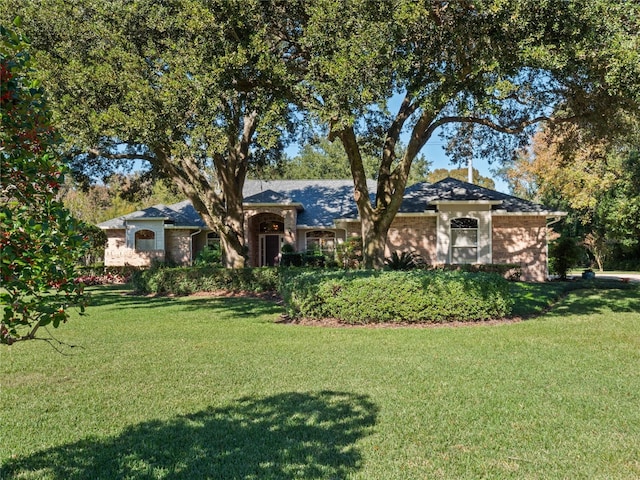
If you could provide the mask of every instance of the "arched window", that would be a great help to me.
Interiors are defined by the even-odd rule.
[[[335,250],[335,232],[329,231],[315,230],[317,231],[311,231],[306,233],[306,247],[307,251],[320,251],[326,255],[332,255]]]
[[[156,250],[156,245],[155,232],[148,230],[138,230],[135,234],[135,249],[141,251],[149,251]]]
[[[478,259],[478,220],[473,218],[455,218],[451,220],[451,263],[456,264],[464,264],[477,263]]]
[[[260,223],[260,233],[284,233],[284,223],[280,221],[265,221]]]

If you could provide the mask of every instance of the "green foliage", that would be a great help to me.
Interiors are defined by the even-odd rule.
[[[436,265],[427,265],[427,269],[446,271],[460,271],[476,273],[480,272],[489,273],[495,273],[500,275],[504,278],[511,281],[516,281],[520,279],[522,273],[520,264],[440,264]]]
[[[64,178],[64,168],[53,152],[57,137],[50,123],[50,117],[44,92],[34,78],[31,59],[23,38],[10,30],[0,26],[0,174],[0,249],[2,253],[0,264],[1,283],[0,302],[3,312],[0,328],[0,343],[7,344],[35,338],[39,328],[49,325],[57,327],[69,318],[68,308],[76,306],[83,310],[85,305],[82,285],[74,282],[76,263],[89,247],[88,238],[83,231],[85,226],[75,219],[55,197]]]
[[[414,252],[393,252],[391,256],[385,260],[385,268],[389,270],[401,270],[405,271],[423,267],[425,264],[420,255]]]
[[[131,281],[133,287],[137,292],[144,293],[186,295],[198,292],[226,291],[231,292],[253,292],[257,293],[272,292],[277,290],[278,276],[277,269],[272,268],[236,269],[228,269],[210,266],[173,268],[158,266],[150,269],[134,272]]]
[[[512,303],[508,281],[497,275],[481,273],[412,271],[408,272],[380,272],[368,271],[346,272],[324,272],[289,273],[281,279],[281,291],[288,314],[295,318],[335,318],[348,323],[403,322],[427,322],[476,321],[503,317],[511,313]]]
[[[577,243],[576,239],[566,235],[562,235],[559,239],[550,244],[549,249],[549,270],[558,275],[561,280],[566,280],[569,269],[577,265],[581,257],[581,251]]]
[[[196,258],[193,263],[195,267],[208,266],[221,266],[221,260],[222,256],[219,248],[214,248],[206,247],[199,252]]]
[[[509,162],[515,148],[522,144],[538,123],[550,119],[596,124],[599,138],[612,134],[615,115],[623,110],[636,115],[640,107],[640,52],[636,45],[640,23],[640,3],[609,0],[587,2],[575,0],[563,2],[420,2],[388,1],[318,2],[308,9],[310,16],[305,33],[306,43],[313,46],[307,83],[320,101],[310,102],[316,114],[328,123],[331,137],[342,141],[355,177],[358,208],[362,221],[366,268],[383,266],[384,239],[402,198],[413,160],[436,131],[445,133],[450,157],[458,161],[476,155]],[[375,199],[370,203],[363,154],[376,151],[379,169]],[[410,139],[404,153],[395,147],[402,136]],[[395,112],[387,108],[392,97],[401,94]]]
[[[336,250],[336,257],[338,265],[347,269],[356,269],[361,267],[363,259],[363,242],[362,237],[356,236],[350,236],[343,242],[338,244]]]
[[[56,0],[5,0],[0,5],[0,17],[22,12],[28,19],[22,27],[33,41],[42,65],[41,76],[52,95],[52,104],[67,142],[64,146],[68,151],[74,172],[81,178],[106,178],[115,171],[142,166],[148,176],[166,178],[191,200],[209,226],[220,234],[225,267],[244,267],[242,204],[242,188],[249,165],[269,163],[279,156],[294,120],[293,91],[297,85],[295,73],[299,66],[293,42],[300,32],[294,17],[301,4],[286,1],[204,2],[104,2],[100,0],[81,0],[70,4]]]

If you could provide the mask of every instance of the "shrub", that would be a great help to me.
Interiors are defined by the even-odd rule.
[[[204,267],[154,268],[147,270],[141,271],[132,277],[132,285],[135,290],[140,293],[171,294],[184,295],[202,291],[212,291],[223,290],[233,292],[247,291],[252,292],[268,292],[277,290],[277,270],[272,268],[264,268],[228,269],[220,267],[206,266]]]
[[[338,244],[336,251],[336,258],[339,265],[344,268],[349,269],[359,269],[363,260],[363,242],[361,237],[356,236],[352,236],[347,238],[344,242]]]
[[[196,258],[193,262],[194,266],[207,266],[213,265],[220,266],[222,257],[221,250],[218,248],[205,247],[204,249],[199,252]]]
[[[119,284],[129,283],[133,275],[139,269],[136,267],[127,266],[119,267],[111,267],[95,266],[93,267],[81,267],[79,270],[80,275],[76,278],[76,283],[81,283],[86,286]]]
[[[336,318],[347,323],[476,321],[502,317],[510,313],[512,305],[508,282],[499,275],[486,273],[423,271],[416,270],[408,272],[396,271],[304,272],[288,272],[280,277],[280,289],[288,314],[295,318]]]
[[[424,267],[425,263],[421,256],[415,252],[403,252],[399,254],[398,252],[393,252],[392,256],[385,259],[385,267],[389,270],[401,270],[405,271]]]
[[[511,281],[516,281],[520,279],[522,271],[521,265],[517,264],[439,264],[435,265],[428,265],[426,268],[433,270],[454,271],[461,271],[477,273],[479,272],[488,273],[495,273],[500,275],[504,278]]]
[[[566,236],[561,236],[558,240],[552,243],[549,247],[549,268],[551,272],[557,274],[561,280],[566,280],[569,269],[577,265],[580,259],[581,251],[574,238]]]
[[[280,265],[284,267],[288,267],[292,266],[299,267],[303,266],[304,262],[303,254],[298,252],[282,252],[281,258]]]

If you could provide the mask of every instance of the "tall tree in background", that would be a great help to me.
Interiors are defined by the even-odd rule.
[[[569,211],[569,224],[573,226],[574,234],[579,236],[601,271],[608,257],[617,249],[620,257],[627,251],[640,253],[640,124],[627,116],[625,121],[616,131],[615,135],[606,139],[596,139],[590,131],[585,131],[573,125],[563,129],[543,130],[536,133],[529,148],[522,150],[514,163],[506,172],[507,179],[514,193],[527,198],[545,203]]]
[[[0,16],[25,15],[24,29],[31,38],[41,69],[41,77],[51,94],[52,105],[64,136],[72,142],[65,146],[74,154],[73,169],[87,176],[107,176],[132,161],[153,175],[169,178],[193,204],[208,225],[219,233],[226,267],[239,268],[245,266],[242,191],[250,162],[268,161],[280,151],[282,134],[287,131],[292,110],[291,87],[296,83],[289,76],[298,67],[291,40],[299,33],[297,25],[289,21],[300,9],[298,2],[253,0],[243,2],[180,0],[162,3],[151,0],[123,2],[44,0],[6,0],[0,8]]]
[[[306,85],[310,91],[309,108],[330,126],[330,138],[341,140],[349,159],[361,223],[366,267],[382,267],[387,232],[401,204],[413,160],[436,131],[448,126],[453,133],[452,151],[467,148],[479,139],[486,148],[478,153],[498,156],[499,151],[509,152],[528,135],[537,123],[575,121],[600,125],[599,134],[605,132],[610,113],[625,109],[637,111],[640,100],[640,54],[638,49],[640,5],[635,2],[611,0],[531,1],[484,1],[476,0],[419,2],[396,0],[338,2],[334,0],[317,0],[308,6],[310,16],[304,42],[312,51]],[[367,187],[363,153],[374,149],[378,156],[377,187],[373,203]],[[410,140],[400,156],[397,147],[402,134]],[[397,110],[390,112],[387,105],[400,94]]]
[[[276,165],[270,165],[255,172],[260,178],[279,179],[346,179],[351,178],[350,164],[343,147],[339,142],[331,142],[325,137],[319,137],[315,141],[306,143],[298,154],[290,159],[286,157]],[[408,183],[412,184],[426,180],[429,173],[430,162],[422,155],[414,160],[409,176]],[[378,172],[378,160],[373,154],[364,153],[362,161],[367,178],[374,179]]]
[[[44,92],[35,78],[31,58],[23,38],[0,24],[0,275],[1,279],[0,302],[3,312],[0,321],[0,345],[34,339],[40,328],[50,325],[57,327],[69,317],[68,308],[75,306],[84,309],[85,301],[81,285],[74,282],[76,263],[89,246],[82,233],[83,225],[76,221],[55,197],[63,180],[63,167],[53,148],[58,139],[52,126]]]

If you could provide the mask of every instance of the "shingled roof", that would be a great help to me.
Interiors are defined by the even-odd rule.
[[[298,213],[298,226],[321,227],[333,227],[336,219],[354,219],[358,216],[353,197],[353,180],[246,180],[243,192],[245,204],[271,204],[296,206]],[[542,205],[449,177],[434,183],[418,183],[406,189],[399,213],[418,213],[437,210],[439,204],[449,202],[479,202],[492,204],[491,208],[509,213],[536,213],[544,215],[556,215],[560,214]],[[206,228],[205,223],[188,200],[172,205],[157,205],[101,223],[97,226],[107,229],[124,229],[126,220],[147,219],[166,219],[176,227]],[[375,192],[376,184],[374,180],[368,180],[368,188],[371,193]]]
[[[497,210],[503,210],[510,213],[530,213],[551,214],[552,210],[542,205],[466,182],[450,177],[449,177],[434,183],[418,183],[406,189],[400,212],[405,213],[416,213],[437,209],[437,204],[443,202],[485,202],[494,203],[492,209]]]
[[[274,203],[263,201],[271,196],[268,192],[275,192],[285,199],[290,203],[300,204],[303,210],[298,213],[298,225],[314,227],[333,227],[334,219],[355,217],[353,194],[353,180],[347,180],[246,180],[244,189],[245,203]],[[375,190],[375,181],[371,180],[367,182],[370,190]]]
[[[167,206],[160,204],[106,221],[98,224],[98,227],[105,229],[124,229],[126,225],[126,220],[142,220],[163,219],[170,222],[175,227],[180,227],[205,228],[206,226],[204,222],[189,200],[186,200],[181,202]]]

